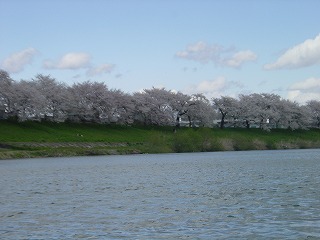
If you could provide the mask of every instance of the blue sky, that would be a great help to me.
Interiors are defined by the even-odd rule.
[[[0,0],[0,68],[8,71],[13,79],[31,79],[38,73],[51,75],[59,81],[71,84],[88,80],[92,81],[105,82],[108,87],[120,89],[126,92],[133,92],[152,87],[162,87],[190,94],[200,92],[211,98],[223,95],[236,96],[242,93],[276,93],[285,98],[303,103],[311,99],[320,100],[320,35],[319,18],[320,1],[316,0],[295,1],[291,0],[228,0],[224,1],[204,0],[58,0],[51,1],[30,0]]]

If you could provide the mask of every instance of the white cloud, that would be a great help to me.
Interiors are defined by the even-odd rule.
[[[313,78],[309,78],[303,81],[297,82],[292,85],[289,89],[292,90],[306,90],[315,89],[319,90],[320,88],[320,77],[319,79],[312,77]],[[319,93],[320,95],[320,90]]]
[[[225,60],[225,64],[230,67],[236,67],[234,68],[241,67],[242,64],[249,61],[254,61],[257,59],[257,55],[253,52],[249,50],[245,50],[247,51],[241,51],[237,52],[232,56],[228,59]]]
[[[192,85],[186,88],[183,92],[185,92],[189,94],[201,93],[205,95],[209,100],[213,97],[218,97],[224,95],[226,95],[228,90],[232,88],[242,88],[243,86],[241,83],[232,81],[228,81],[225,77],[221,76],[211,81],[203,81],[196,85]]]
[[[218,63],[222,52],[226,51],[222,46],[216,45],[211,45],[211,46],[205,43],[206,42],[199,41],[199,42],[186,46],[186,50],[177,52],[175,55],[177,57],[189,60],[191,60],[203,63],[207,63],[211,61],[215,63]]]
[[[226,79],[223,77],[218,77],[218,78],[212,81],[204,81],[200,82],[197,86],[195,86],[194,90],[197,92],[203,93],[205,94],[215,92],[219,92],[223,91],[226,87],[226,83],[227,83]]]
[[[14,53],[4,60],[1,64],[1,68],[10,73],[17,73],[23,71],[24,67],[29,64],[31,64],[35,56],[38,52],[36,49],[32,48],[28,48],[19,52]]]
[[[95,67],[90,68],[87,72],[87,75],[90,76],[101,75],[106,73],[110,73],[114,70],[115,66],[114,64],[102,64],[102,65]]]
[[[265,70],[284,69],[290,69],[306,67],[320,63],[320,34],[313,39],[309,39],[300,44],[293,47],[288,50],[282,55],[273,63],[267,64],[264,67]]]
[[[302,103],[304,103],[310,100],[320,100],[320,78],[316,78],[312,77],[302,81],[298,82],[295,83],[290,86],[288,90],[288,99]]]
[[[220,76],[210,81],[206,80],[201,82],[200,83],[188,86],[183,92],[190,94],[202,93],[203,94],[209,99],[226,95],[236,97],[236,93],[235,89],[241,90],[245,87],[244,86],[241,82],[237,81],[230,81],[225,78],[226,77]]]
[[[78,53],[68,53],[66,54],[56,61],[48,60],[44,61],[43,65],[45,68],[52,69],[74,69],[87,68],[90,64],[90,55],[86,53],[80,53],[82,52]]]
[[[226,48],[218,44],[210,45],[202,41],[187,46],[185,50],[179,51],[175,54],[176,57],[188,60],[196,61],[205,64],[211,62],[217,65],[230,67],[237,68],[242,66],[245,62],[252,61],[256,60],[257,56],[253,51],[247,50],[237,52],[232,48]]]

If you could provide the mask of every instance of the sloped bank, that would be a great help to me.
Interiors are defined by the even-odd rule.
[[[92,142],[73,142],[61,143],[55,142],[47,143],[25,142],[14,142],[0,145],[0,159],[32,158],[39,157],[56,157],[73,156],[108,155],[133,154],[142,153],[137,149],[135,147],[135,145],[140,145],[142,144],[114,143]]]
[[[288,149],[311,148],[320,148],[320,129],[302,130],[293,131],[285,129],[275,129],[269,132],[258,129],[220,129],[206,129],[204,128],[195,130],[191,129],[185,129],[182,131],[177,132],[172,141],[173,148],[175,152],[196,151],[228,151],[251,150],[265,150]]]
[[[194,129],[186,128],[182,128],[175,132],[170,127],[110,126],[94,124],[83,124],[24,122],[23,123],[0,121],[0,159],[45,157],[99,155],[157,153],[222,151],[259,150],[284,149],[315,148],[320,148],[320,129],[290,131],[289,130],[279,129],[266,132],[259,129],[222,129],[200,128]]]

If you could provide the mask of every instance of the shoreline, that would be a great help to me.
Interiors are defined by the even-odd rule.
[[[11,142],[9,143],[0,143],[0,160],[13,160],[24,159],[41,158],[68,157],[93,156],[122,155],[152,154],[187,153],[216,152],[228,152],[232,151],[236,152],[243,151],[284,150],[314,149],[320,149],[320,146],[309,146],[311,147],[303,146],[303,147],[291,144],[290,143],[281,145],[277,148],[266,148],[264,147],[260,149],[256,147],[251,149],[231,149],[230,146],[226,149],[220,149],[209,151],[169,151],[165,152],[149,151],[142,143],[130,144],[124,142],[122,143],[89,142],[68,142],[64,143],[58,142],[45,143],[29,142]],[[141,146],[144,146],[145,151],[142,150]],[[140,146],[140,149],[136,147],[132,146]]]
[[[180,128],[176,131],[172,131],[172,127],[142,126],[130,126],[87,124],[60,123],[44,122],[16,122],[0,121],[0,159],[13,159],[43,157],[91,156],[96,155],[111,155],[165,153],[210,152],[256,150],[301,149],[307,149],[320,148],[320,129],[301,130],[277,129],[266,131],[259,129],[228,128],[224,129],[212,128]]]

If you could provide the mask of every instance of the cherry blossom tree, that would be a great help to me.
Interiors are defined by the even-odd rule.
[[[58,121],[62,120],[66,117],[68,97],[67,85],[58,82],[53,78],[49,75],[38,74],[33,80],[36,90],[42,95],[43,101],[42,105],[45,108],[41,111],[45,118],[51,117],[53,121]]]
[[[281,127],[293,129],[312,127],[320,127],[320,102],[315,100],[309,101],[305,106],[285,99],[281,99],[279,95],[266,93],[255,93],[247,95],[239,95],[238,99],[226,96],[212,99],[212,104],[203,94],[196,94],[190,95],[161,88],[153,88],[132,94],[125,93],[117,89],[109,90],[105,83],[88,81],[68,86],[59,82],[49,75],[38,74],[31,80],[14,81],[7,72],[0,70],[0,117],[7,116],[15,116],[22,120],[39,120],[46,118],[55,121],[61,121],[67,118],[72,121],[79,121],[101,123],[112,123],[129,125],[135,122],[139,122],[145,125],[163,125],[180,127],[181,119],[191,127],[196,125],[203,126],[211,126],[218,113],[220,120],[220,128],[224,128],[227,122],[236,127],[244,127],[249,128],[253,125],[268,130]]]
[[[249,128],[251,124],[257,124],[261,129],[270,130],[271,126],[270,121],[275,121],[273,120],[279,118],[279,113],[277,110],[279,104],[281,100],[280,96],[275,94],[262,93],[262,94],[253,93],[248,95],[239,95],[240,103],[239,101],[240,107],[240,118],[244,121],[247,128]]]
[[[13,86],[15,94],[14,95],[14,112],[16,112],[18,117],[20,121],[29,120],[40,120],[43,115],[43,110],[45,107],[45,100],[41,93],[37,89],[34,82],[25,80],[18,81],[20,82],[15,82]]]
[[[312,101],[307,102],[307,106],[309,109],[311,117],[312,125],[314,127],[320,128],[320,101],[314,100],[310,100]]]
[[[110,90],[108,93],[108,98],[112,106],[109,116],[112,116],[112,118],[116,123],[120,124],[129,125],[133,123],[134,121],[134,107],[135,109],[133,98],[130,94],[125,93],[120,90],[114,89],[115,90]]]
[[[92,122],[103,122],[103,119],[110,118],[110,113],[112,109],[112,102],[108,98],[108,90],[107,86],[103,83],[97,82],[91,82],[87,81],[82,83],[73,84],[73,86],[68,89],[69,95],[68,110],[69,120],[73,121]]]
[[[238,109],[239,107],[239,102],[237,99],[230,97],[226,96],[222,96],[219,98],[213,98],[212,101],[213,103],[213,107],[217,109],[220,113],[221,116],[220,127],[222,130],[225,126],[225,124],[227,117],[232,121],[236,118]]]
[[[193,94],[191,97],[190,101],[186,115],[188,116],[189,124],[190,128],[193,125],[197,125],[201,126],[212,127],[214,118],[215,112],[209,100],[202,94]]]
[[[14,99],[15,91],[13,85],[14,85],[14,81],[9,75],[6,71],[0,69],[0,110],[1,110],[8,115],[16,115],[16,113],[14,111]]]
[[[180,92],[176,92],[164,89],[165,88],[153,88],[151,89],[146,89],[141,93],[135,93],[133,97],[135,104],[135,108],[136,118],[140,118],[141,122],[159,125],[175,125],[177,129],[180,125],[180,120],[185,117],[189,122],[189,126],[194,125],[196,121],[203,125],[209,123],[210,121],[208,116],[213,112],[208,100],[202,94],[194,95],[187,95]]]
[[[150,89],[146,89],[142,92],[134,93],[133,98],[135,106],[135,120],[144,124],[145,125],[172,125],[173,121],[173,113],[172,108],[170,104],[171,93],[163,88],[161,89],[155,88]]]
[[[277,108],[280,113],[279,118],[277,122],[277,127],[287,128],[292,130],[299,129],[306,129],[310,124],[310,117],[307,106],[300,106],[297,102],[293,102],[289,100],[283,98]]]

